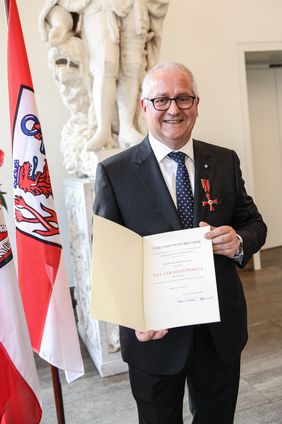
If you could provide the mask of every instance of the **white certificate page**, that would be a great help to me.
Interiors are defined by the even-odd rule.
[[[210,226],[177,231],[143,237],[143,291],[146,328],[154,330],[165,329],[182,326],[220,321],[212,244],[211,240],[205,239],[204,234],[210,230]]]

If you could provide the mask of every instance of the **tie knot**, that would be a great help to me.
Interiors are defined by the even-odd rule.
[[[184,166],[187,155],[185,153],[178,151],[180,152],[170,152],[168,155],[168,156],[179,164],[183,164]]]

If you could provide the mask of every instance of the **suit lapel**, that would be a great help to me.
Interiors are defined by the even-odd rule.
[[[147,136],[142,143],[138,146],[133,162],[136,167],[136,174],[144,188],[163,217],[174,230],[178,230],[182,228],[178,214],[163,177],[159,167],[159,165],[151,148],[148,138]]]

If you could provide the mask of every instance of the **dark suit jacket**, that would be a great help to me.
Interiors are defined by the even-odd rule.
[[[174,204],[169,193],[154,154],[146,136],[143,142],[121,153],[111,157],[98,165],[96,177],[96,194],[94,206],[94,213],[116,222],[143,236],[181,229],[181,224]],[[251,256],[265,243],[266,227],[251,197],[247,195],[241,174],[239,160],[235,151],[194,140],[195,185],[194,196],[194,227],[203,219],[213,226],[230,225],[242,237],[244,245],[244,256],[242,266],[244,266]],[[220,255],[214,255],[221,321],[208,325],[217,350],[222,359],[230,362],[237,359],[247,340],[247,319],[245,298],[234,260]],[[184,366],[188,356],[193,329],[190,325],[169,330],[168,334],[161,340],[140,343],[136,338],[134,330],[120,327],[120,335],[122,358],[132,366],[150,372],[160,374],[171,374],[179,372]],[[208,206],[203,206],[202,201],[207,200],[200,179],[209,179],[211,198],[219,200],[213,212]]]

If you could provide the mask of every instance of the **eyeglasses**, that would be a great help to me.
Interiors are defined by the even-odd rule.
[[[146,100],[151,101],[155,109],[159,111],[165,111],[169,109],[172,101],[173,99],[176,103],[177,107],[181,110],[186,110],[192,108],[193,105],[197,96],[179,96],[174,98],[164,97],[166,96],[162,97],[159,97],[151,99],[150,98],[146,98]]]

